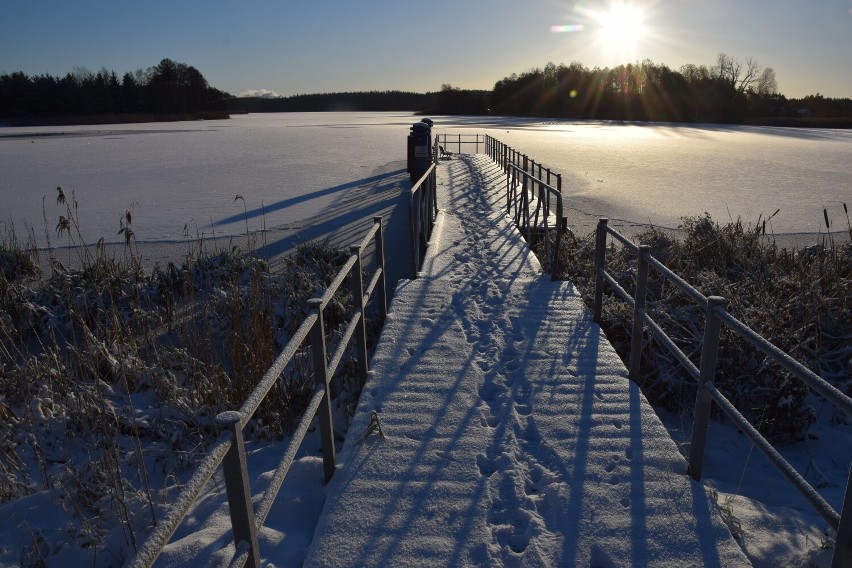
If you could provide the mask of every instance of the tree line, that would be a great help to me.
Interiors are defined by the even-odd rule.
[[[752,59],[742,60],[720,52],[713,66],[687,64],[677,70],[646,60],[610,68],[588,68],[577,62],[568,65],[552,63],[498,80],[492,90],[462,90],[445,83],[438,92],[422,93],[386,91],[303,94],[287,97],[236,97],[212,87],[196,68],[167,59],[147,69],[124,73],[122,77],[105,68],[95,73],[79,66],[63,77],[46,74],[29,77],[22,72],[0,75],[0,119],[14,123],[17,119],[91,116],[95,122],[108,115],[190,116],[205,112],[410,111],[437,114],[488,114],[566,118],[642,121],[779,124],[852,128],[852,99],[833,99],[816,94],[800,99],[788,99],[778,92],[774,69],[761,67]]]
[[[435,93],[419,93],[391,90],[384,91],[302,94],[286,97],[247,97],[233,98],[223,101],[223,109],[232,112],[316,112],[341,111],[420,111],[434,107],[436,97]]]
[[[649,60],[610,68],[588,68],[576,62],[569,65],[549,63],[542,69],[538,68],[499,80],[487,97],[482,98],[481,103],[490,113],[521,116],[539,116],[592,119],[681,122],[709,122],[718,123],[769,122],[783,123],[785,119],[852,119],[852,99],[827,99],[818,94],[800,99],[788,99],[779,93],[774,69],[761,67],[751,58],[743,60],[721,52],[713,66],[687,64],[676,70]],[[459,99],[462,93],[446,84],[441,92]],[[469,100],[463,107],[472,107]]]
[[[29,77],[21,71],[0,75],[0,118],[9,119],[28,117],[50,117],[125,114],[188,114],[217,110],[230,95],[210,86],[200,71],[193,67],[167,58],[147,69],[124,73],[120,80],[116,73],[105,68],[95,73],[83,67],[76,68],[62,77],[46,74]]]

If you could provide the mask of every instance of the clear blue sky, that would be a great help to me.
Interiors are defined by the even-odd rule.
[[[601,34],[610,1],[504,0],[274,0],[167,2],[0,0],[0,72],[63,75],[79,66],[95,71],[103,67],[121,73],[151,66],[165,57],[197,67],[214,87],[236,94],[263,88],[283,95],[337,91],[397,89],[424,92],[448,83],[458,87],[491,89],[500,78],[546,64],[580,62],[588,67],[617,65],[647,58],[675,69],[686,63],[712,65],[720,51],[742,59],[750,57],[776,72],[779,91],[791,98],[819,92],[830,97],[852,97],[852,0],[636,0],[631,2],[641,15],[641,24],[628,24],[621,36],[642,29],[631,46]],[[552,26],[580,26],[561,33],[552,32]]]

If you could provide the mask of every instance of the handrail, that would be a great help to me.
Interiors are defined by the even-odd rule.
[[[550,261],[552,281],[557,278],[559,257],[558,253],[562,235],[567,225],[567,220],[564,216],[563,197],[560,191],[519,167],[512,164],[509,168],[511,173],[507,176],[507,208],[510,215],[513,205],[516,212],[516,223],[523,234],[526,233],[526,239],[532,246],[541,229],[545,247],[545,257]],[[550,228],[549,224],[551,212],[550,201],[552,197],[556,200],[555,225],[556,234],[552,248],[549,236]],[[518,184],[517,177],[522,179],[520,186],[522,197],[518,199],[517,194]],[[534,200],[535,210],[531,210]],[[539,224],[539,214],[543,220]],[[522,205],[524,211],[519,210]]]
[[[412,278],[416,279],[420,269],[421,259],[421,249],[427,249],[437,215],[437,197],[436,190],[437,182],[436,169],[438,162],[438,137],[436,135],[432,155],[432,162],[422,175],[412,186],[409,192],[408,217],[409,225],[410,250],[412,261]]]
[[[835,387],[781,350],[724,310],[717,310],[716,315],[731,329],[754,346],[773,358],[781,366],[790,373],[795,374],[813,390],[828,400],[848,417],[852,419],[852,400]]]
[[[563,233],[567,232],[567,219],[564,215],[561,174],[556,173],[490,136],[485,135],[486,152],[504,171],[507,177],[506,186],[506,213],[513,217],[514,222],[531,247],[540,236],[544,238],[545,250],[545,258],[550,262],[551,278],[555,281],[559,267],[559,247]],[[551,214],[555,217],[554,227],[556,234],[552,244],[550,238],[550,228]],[[556,202],[555,212],[550,204],[553,198]],[[555,186],[551,183],[551,179],[555,179]]]
[[[235,548],[235,552],[230,562],[231,566],[260,565],[260,555],[257,539],[257,531],[263,524],[315,415],[319,414],[321,441],[326,483],[330,480],[335,468],[335,454],[329,383],[350,343],[354,338],[357,354],[357,372],[362,387],[368,374],[365,320],[365,306],[374,293],[381,321],[387,317],[387,306],[384,263],[384,246],[381,217],[373,217],[373,225],[359,244],[350,247],[350,256],[322,296],[308,301],[312,311],[305,319],[238,411],[223,412],[216,417],[216,422],[223,430],[213,447],[196,469],[159,526],[155,528],[127,564],[132,567],[148,567],[152,565],[200,495],[203,488],[221,464],[223,468]],[[243,436],[243,429],[304,342],[309,337],[314,360],[315,391],[296,428],[266,490],[256,508],[252,506]],[[323,310],[347,277],[350,281],[355,310],[345,327],[345,331],[330,362],[327,357]],[[374,239],[376,271],[366,293],[363,288],[362,271],[362,252]]]
[[[207,453],[206,457],[199,465],[174,502],[174,506],[168,511],[166,515],[144,541],[129,565],[134,566],[151,566],[185,517],[191,507],[200,495],[206,484],[216,471],[233,442],[233,437],[230,431],[224,431],[218,437],[215,444]]]
[[[775,361],[783,368],[847,415],[852,417],[852,399],[730,314],[725,308],[726,300],[720,297],[706,297],[652,256],[648,247],[631,243],[627,238],[608,226],[608,219],[601,218],[597,227],[595,263],[595,288],[593,312],[593,321],[600,323],[603,299],[603,288],[607,284],[614,288],[619,296],[633,306],[634,325],[632,330],[629,375],[636,380],[639,374],[639,354],[644,326],[665,346],[698,382],[692,442],[689,461],[689,473],[697,481],[701,480],[706,440],[712,401],[716,404],[752,441],[775,467],[811,505],[836,532],[834,553],[832,566],[848,566],[852,561],[852,465],[849,475],[841,513],[837,513],[726,397],[722,395],[714,385],[719,338],[722,324]],[[655,269],[705,310],[706,317],[702,348],[700,369],[691,362],[688,357],[644,310],[644,292],[646,288],[647,270],[643,270],[643,265]],[[635,298],[631,299],[606,269],[605,260],[607,236],[612,236],[638,257],[640,267],[637,277]]]
[[[454,144],[458,153],[462,153],[462,145],[466,146],[471,145],[475,146],[474,153],[479,153],[479,148],[481,144],[485,149],[487,136],[478,133],[470,134],[464,134],[460,133],[455,135],[446,134],[436,134],[436,145],[440,144],[448,151],[452,149]]]

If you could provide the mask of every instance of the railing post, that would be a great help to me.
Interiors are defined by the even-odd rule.
[[[506,191],[507,201],[507,215],[511,213],[511,174],[507,172],[507,187]]]
[[[538,191],[543,222],[543,237],[545,245],[545,257],[550,261],[552,266],[551,250],[549,236],[549,223],[550,204],[549,191],[541,184],[539,176],[538,181]],[[536,231],[538,231],[538,214],[536,217]]]
[[[216,418],[216,423],[219,427],[230,430],[232,434],[233,441],[222,462],[228,503],[233,533],[234,543],[238,548],[241,542],[246,542],[250,549],[247,565],[255,567],[260,567],[260,558],[256,527],[247,467],[242,426],[243,415],[237,411],[230,411],[219,414]]]
[[[596,324],[601,324],[601,313],[603,310],[603,286],[604,282],[603,275],[606,268],[606,227],[610,220],[606,218],[602,218],[598,220],[598,227],[595,236],[595,302],[592,308],[592,319]]]
[[[852,567],[852,466],[850,466],[850,471],[845,492],[844,501],[842,505],[840,521],[835,538],[835,543],[831,567],[834,568],[847,568]]]
[[[512,183],[511,189],[512,195],[512,205],[514,209],[514,217],[516,225],[520,228],[520,215],[519,186],[519,170],[512,163],[511,167]]]
[[[430,214],[430,239],[431,237],[431,231],[434,226],[434,222],[436,218],[438,210],[437,205],[437,168],[434,168],[432,172],[431,178],[432,188],[432,210]]]
[[[647,283],[649,268],[648,256],[650,256],[650,245],[640,245],[639,249],[636,287],[634,300],[633,321],[631,339],[631,346],[628,369],[630,378],[637,382],[640,375],[642,340],[644,329],[643,317],[645,312],[646,302]]]
[[[523,156],[523,172],[524,172],[522,184],[524,211],[524,220],[526,227],[527,241],[531,247],[532,245],[531,229],[530,201],[527,189],[528,179],[527,171],[529,167],[529,158],[525,153]]]
[[[409,191],[409,224],[410,246],[412,261],[412,279],[416,279],[419,266],[419,245],[417,233],[418,230],[417,225],[419,219],[419,215],[415,209],[415,205],[416,199],[414,191]]]
[[[354,304],[354,310],[360,314],[360,320],[356,327],[354,338],[356,344],[357,358],[357,370],[359,385],[362,389],[366,382],[368,371],[366,336],[366,315],[365,310],[362,272],[361,245],[354,245],[350,247],[350,253],[356,256],[356,261],[350,274],[351,282],[351,288]]]
[[[376,264],[381,273],[376,286],[377,301],[379,306],[380,317],[380,321],[383,326],[387,313],[387,304],[386,281],[384,247],[384,242],[381,215],[373,217],[374,224],[378,225],[375,238],[376,256]]]
[[[712,398],[705,385],[714,384],[721,325],[721,321],[715,313],[716,307],[724,309],[727,302],[724,298],[717,296],[709,296],[707,300],[705,325],[698,385],[696,398],[689,466],[689,472],[693,479],[701,481],[708,425],[711,409]]]
[[[318,317],[311,330],[311,346],[313,354],[314,377],[317,387],[324,389],[324,396],[318,410],[318,418],[320,426],[321,443],[325,480],[327,484],[335,472],[335,451],[331,405],[331,398],[329,386],[327,361],[324,326],[322,307],[322,299],[314,298],[308,301],[309,309]]]
[[[608,218],[600,218],[598,222],[596,234],[595,265],[595,289],[594,294],[593,317],[594,322],[600,324],[602,311],[605,259]]]
[[[556,233],[556,237],[554,245],[554,250],[555,248],[552,275],[552,279],[554,282],[557,278],[559,271],[560,247],[563,230],[564,213],[561,193],[557,195],[557,211],[556,216],[557,222]]]

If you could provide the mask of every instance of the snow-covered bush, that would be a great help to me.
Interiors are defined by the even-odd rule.
[[[43,499],[61,507],[62,515],[53,529],[21,528],[19,551],[0,550],[0,561],[37,565],[49,558],[84,558],[93,565],[120,565],[154,523],[159,511],[217,434],[214,418],[220,411],[238,409],[307,314],[306,299],[321,295],[347,257],[324,242],[303,244],[274,271],[267,262],[236,247],[208,252],[193,242],[183,262],[145,272],[137,258],[130,235],[124,259],[106,258],[103,246],[70,252],[66,267],[50,249],[49,272],[40,278],[34,249],[20,246],[15,238],[0,239],[0,433],[0,505],[22,499]],[[309,347],[304,345],[245,429],[248,436],[273,439],[285,435],[299,417],[315,388]],[[344,286],[324,312],[331,350],[339,337],[338,326],[353,310],[348,286]],[[345,374],[351,364],[335,377],[332,391],[342,412],[352,408],[358,382]],[[73,210],[69,207],[61,231],[75,248]],[[130,228],[129,213],[121,228]],[[84,556],[66,556],[71,549]]]

